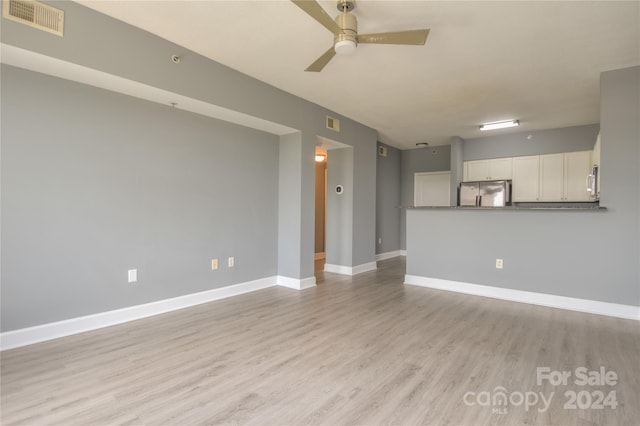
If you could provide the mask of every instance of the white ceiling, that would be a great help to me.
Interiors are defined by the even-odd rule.
[[[603,71],[640,65],[640,2],[522,1],[483,2],[433,1],[390,1],[358,0],[356,11],[360,33],[431,28],[426,46],[360,45],[353,56],[337,56],[319,73],[308,73],[303,70],[332,45],[332,34],[288,0],[245,1],[81,0],[82,4],[148,31],[260,80],[358,121],[377,130],[381,141],[403,149],[415,148],[417,142],[439,145],[448,143],[452,135],[467,138],[481,137],[478,124],[512,118],[520,120],[521,128],[493,132],[526,131],[595,123],[599,122],[599,74]],[[331,16],[338,15],[335,1],[320,0],[320,4]]]

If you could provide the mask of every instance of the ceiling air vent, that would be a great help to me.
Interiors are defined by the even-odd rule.
[[[333,118],[329,116],[326,116],[326,126],[327,128],[337,132],[340,132],[340,121],[337,119]]]
[[[45,4],[30,0],[5,0],[3,3],[3,16],[8,19],[23,23],[30,26],[61,36],[63,36],[64,15],[64,11],[55,8]]]

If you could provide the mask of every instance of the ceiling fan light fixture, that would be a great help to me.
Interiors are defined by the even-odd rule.
[[[482,131],[493,130],[506,128],[519,126],[519,120],[507,120],[509,121],[504,121],[488,123],[483,124],[479,126],[481,132]]]
[[[344,55],[352,55],[355,51],[357,46],[355,41],[347,39],[343,40],[335,42],[334,49],[337,54]]]
[[[354,52],[359,44],[417,45],[425,45],[430,29],[423,29],[377,33],[358,34],[358,26],[357,17],[350,12],[356,7],[356,0],[337,0],[337,8],[341,13],[333,19],[316,0],[290,0],[297,6],[332,33],[334,37],[334,44],[304,71],[311,72],[320,72],[336,54],[348,55]]]

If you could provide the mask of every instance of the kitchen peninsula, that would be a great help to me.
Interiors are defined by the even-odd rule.
[[[406,223],[406,270],[405,283],[510,300],[636,319],[640,319],[640,191],[640,126],[638,122],[640,111],[637,95],[640,91],[640,66],[602,73],[601,78],[600,132],[602,143],[601,163],[603,172],[600,201],[601,206],[594,203],[519,204],[503,207],[405,207]],[[453,139],[451,146],[451,199],[455,205],[458,184],[463,181],[463,161],[481,159],[481,149],[487,152],[485,158],[497,158],[497,147],[504,148],[504,156],[547,155],[539,152],[522,153],[524,149],[533,149],[536,133],[530,139],[524,133],[520,152],[512,152],[516,142],[502,143],[496,138],[490,141]],[[562,141],[556,137],[560,132],[549,132],[549,147]],[[581,151],[590,147],[563,147],[560,152]]]

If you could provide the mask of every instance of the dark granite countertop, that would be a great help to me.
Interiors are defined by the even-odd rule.
[[[523,206],[519,205],[500,207],[487,207],[465,206],[398,206],[401,208],[411,210],[462,210],[505,211],[530,211],[541,210],[564,211],[606,211],[607,208],[596,204],[592,205],[578,204],[574,206],[563,204],[558,206],[548,205],[529,205]]]

